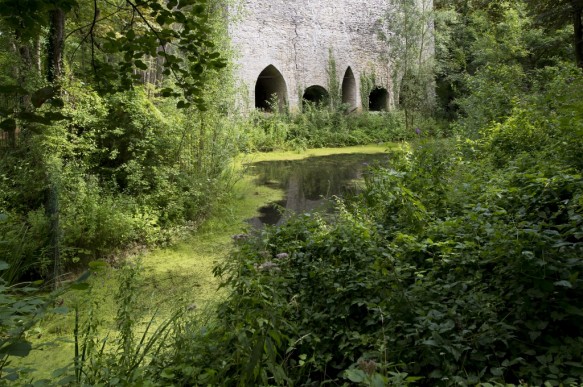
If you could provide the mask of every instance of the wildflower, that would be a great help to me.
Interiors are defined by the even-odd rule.
[[[279,259],[285,259],[289,257],[289,254],[284,252],[282,253],[280,253],[276,255],[276,258]]]
[[[415,130],[415,131],[417,135],[421,135],[421,131],[422,132],[420,128],[417,127]]]

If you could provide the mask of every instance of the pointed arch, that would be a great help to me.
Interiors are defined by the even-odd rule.
[[[388,107],[389,97],[388,92],[385,88],[376,86],[370,93],[369,96],[369,111],[387,111]]]
[[[346,70],[343,78],[342,87],[342,103],[348,106],[347,111],[354,111],[357,107],[357,96],[356,94],[357,90],[356,81],[352,70],[350,66]]]
[[[287,84],[281,72],[274,65],[269,65],[258,76],[255,87],[255,107],[269,112],[273,111],[274,103],[278,108],[280,110],[282,110],[287,102]]]

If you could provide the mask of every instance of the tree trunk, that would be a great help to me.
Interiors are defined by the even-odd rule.
[[[583,68],[583,11],[583,7],[581,4],[577,4],[574,0],[573,5],[573,15],[574,37],[575,60],[578,67]]]
[[[60,173],[59,169],[54,163],[49,161],[49,168],[47,177],[49,184],[47,206],[47,213],[49,217],[50,225],[50,242],[54,264],[53,273],[53,285],[56,290],[61,270],[60,251],[60,226],[59,215],[60,211],[58,182]],[[59,83],[62,73],[63,54],[64,46],[65,12],[59,8],[49,11],[49,18],[50,22],[47,52],[47,81],[51,83]]]
[[[33,61],[30,46],[22,40],[21,34],[17,31],[16,36],[15,46],[17,50],[20,60],[20,66],[15,69],[16,74],[16,78],[18,81],[18,85],[24,89],[26,89],[28,74],[33,65]],[[29,108],[30,98],[27,94],[26,96],[20,96],[19,101],[20,106],[18,108],[19,111],[24,111]]]
[[[49,12],[50,23],[48,47],[47,53],[48,55],[47,61],[48,67],[47,80],[52,83],[59,80],[59,79],[62,74],[62,63],[64,44],[65,13],[61,8],[57,8]]]
[[[42,46],[40,37],[37,37],[35,40],[34,64],[36,72],[39,76],[42,72]]]

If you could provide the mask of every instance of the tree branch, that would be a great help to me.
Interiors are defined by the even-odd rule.
[[[94,12],[93,21],[90,29],[89,34],[91,38],[91,61],[93,69],[95,74],[97,74],[97,69],[95,59],[95,42],[94,29],[96,25],[99,13],[99,10],[97,6],[97,0],[94,0]]]

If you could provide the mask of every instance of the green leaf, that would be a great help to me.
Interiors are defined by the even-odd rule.
[[[11,372],[4,376],[3,378],[10,381],[15,381],[19,379],[19,376],[17,372]]]
[[[165,368],[162,372],[160,376],[165,379],[173,379],[175,376],[174,372],[169,368]]]
[[[100,270],[104,269],[108,267],[108,265],[106,262],[102,261],[90,261],[88,267],[89,265],[89,268],[96,271],[96,270]]]
[[[59,109],[64,107],[64,101],[60,98],[53,98],[48,101],[51,105],[52,106]]]
[[[356,369],[349,369],[344,371],[344,377],[355,383],[360,383],[364,382],[366,378],[366,374],[362,370]]]
[[[145,63],[140,60],[136,60],[134,63],[136,67],[142,70],[147,70],[148,68],[148,67]]]
[[[163,24],[164,26],[166,22],[166,18],[165,15],[159,14],[156,19],[156,23],[157,23],[162,26]]]
[[[76,284],[72,284],[70,288],[74,290],[86,290],[89,288],[89,284],[87,283],[74,283]]]
[[[562,281],[558,281],[554,282],[554,285],[557,286],[569,288],[571,288],[573,287],[571,283],[572,282],[570,282],[566,280],[560,280]]]
[[[62,377],[62,376],[67,374],[67,371],[68,373],[70,369],[67,365],[67,367],[64,367],[56,369],[51,373],[52,378],[57,378]]]
[[[497,367],[492,367],[490,370],[491,374],[495,376],[502,376],[503,374],[503,370],[501,368]]]
[[[177,103],[177,107],[178,109],[182,109],[187,108],[191,106],[191,104],[182,100]]]
[[[378,373],[375,373],[373,376],[371,381],[370,384],[371,387],[384,387],[387,385],[387,381],[385,377],[382,375]]]
[[[69,308],[62,306],[60,307],[55,308],[51,311],[53,311],[53,313],[58,314],[65,315],[69,312]]]
[[[191,5],[193,4],[193,0],[180,0],[178,4],[177,8],[180,9],[184,8],[186,6]]]
[[[7,356],[25,357],[29,354],[32,349],[31,343],[26,341],[22,340],[13,343],[7,346],[0,349],[0,354],[9,355]]]
[[[69,386],[73,384],[76,380],[76,379],[75,375],[68,375],[57,382],[57,385],[65,386]]]
[[[6,270],[10,267],[10,263],[9,265],[8,263],[4,261],[0,261],[0,271]]]

